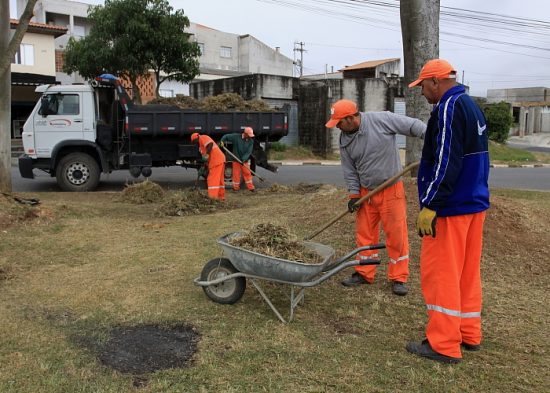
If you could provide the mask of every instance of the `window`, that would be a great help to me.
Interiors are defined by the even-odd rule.
[[[42,97],[41,102],[41,107],[39,111],[39,115],[77,115],[80,113],[79,108],[79,96],[76,94],[50,94]]]
[[[78,37],[80,38],[85,37],[86,33],[85,28],[84,26],[74,25],[73,28],[73,36]]]
[[[159,95],[162,97],[168,98],[171,97],[175,97],[174,92],[174,90],[168,89],[159,89]]]
[[[220,49],[220,57],[225,58],[231,58],[231,52],[232,48],[230,47],[221,46]]]
[[[13,63],[18,64],[30,66],[34,66],[34,46],[31,44],[27,44],[21,43],[19,50],[15,55]]]
[[[200,50],[200,54],[203,55],[204,53],[204,43],[197,43],[199,47]]]

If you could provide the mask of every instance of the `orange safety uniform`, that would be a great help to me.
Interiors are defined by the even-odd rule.
[[[244,161],[242,165],[234,160],[232,163],[232,185],[234,190],[236,191],[240,189],[241,173],[244,180],[246,186],[248,190],[254,190],[255,188],[253,182],[253,178],[252,174],[250,170],[250,166],[249,162],[245,162]]]
[[[199,150],[202,156],[209,154],[208,163],[208,174],[207,178],[208,196],[214,199],[225,200],[225,182],[224,178],[225,162],[225,156],[217,144],[207,135],[199,135]],[[213,144],[210,153],[207,153],[207,145]]]
[[[387,271],[388,280],[406,283],[409,275],[409,247],[407,227],[406,204],[403,182],[399,181],[361,204],[356,216],[356,242],[358,247],[379,243],[379,228],[380,222],[386,235],[386,246],[390,264]],[[374,280],[377,265],[366,265],[364,266],[356,266],[355,270],[359,273],[371,284]],[[379,258],[377,249],[359,252],[359,258]],[[367,194],[370,190],[360,187],[360,198]]]

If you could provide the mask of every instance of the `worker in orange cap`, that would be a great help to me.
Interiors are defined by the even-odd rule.
[[[249,191],[254,192],[255,190],[252,174],[250,170],[250,165],[249,161],[254,148],[254,133],[252,127],[245,127],[242,133],[238,133],[226,134],[221,138],[220,147],[224,147],[226,143],[231,143],[232,147],[232,153],[242,162],[232,161],[232,188],[236,191],[240,190],[241,180],[241,172],[246,186]]]
[[[422,239],[420,262],[421,285],[428,312],[428,321],[425,333],[427,338],[421,342],[409,342],[405,348],[411,353],[444,363],[458,363],[462,357],[461,348],[472,351],[479,350],[482,337],[481,328],[481,310],[482,302],[480,268],[484,219],[489,203],[488,175],[489,171],[488,138],[485,117],[479,107],[466,93],[464,86],[456,83],[456,71],[450,63],[441,59],[435,59],[427,62],[421,70],[419,77],[409,87],[420,86],[424,97],[434,106],[428,123],[418,175],[418,188],[421,208],[417,221],[417,230]]]
[[[343,172],[349,194],[348,209],[351,213],[357,210],[356,223],[356,242],[358,247],[379,243],[380,222],[386,236],[386,243],[389,260],[388,278],[392,283],[392,290],[395,295],[404,296],[409,292],[405,284],[409,275],[409,248],[404,187],[401,180],[395,183],[360,205],[355,204],[359,199],[390,178],[402,171],[402,166],[396,140],[398,134],[414,137],[423,137],[427,126],[419,120],[389,112],[359,112],[355,102],[348,100],[339,100],[332,106],[330,119],[326,124],[327,128],[336,127],[340,129],[340,154]],[[342,281],[342,285],[349,286],[373,283],[376,271],[376,265],[356,266],[352,276]],[[358,253],[358,259],[379,258],[376,249]]]
[[[225,184],[224,180],[225,156],[221,150],[213,140],[208,135],[199,135],[199,133],[193,133],[191,136],[191,142],[198,144],[199,150],[201,154],[203,162],[206,162],[208,167],[207,183],[208,191],[208,196],[213,199],[218,199],[223,201],[225,198]]]

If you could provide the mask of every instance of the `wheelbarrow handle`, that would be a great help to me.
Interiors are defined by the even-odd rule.
[[[362,251],[370,250],[383,249],[387,246],[383,243],[378,243],[376,244],[363,246],[355,249],[343,257],[338,260],[337,263],[343,261],[345,261]]]

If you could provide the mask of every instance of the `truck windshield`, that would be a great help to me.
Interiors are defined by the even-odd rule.
[[[41,99],[41,107],[38,114],[45,116],[52,115],[77,115],[80,113],[79,100],[79,94],[46,94]]]

